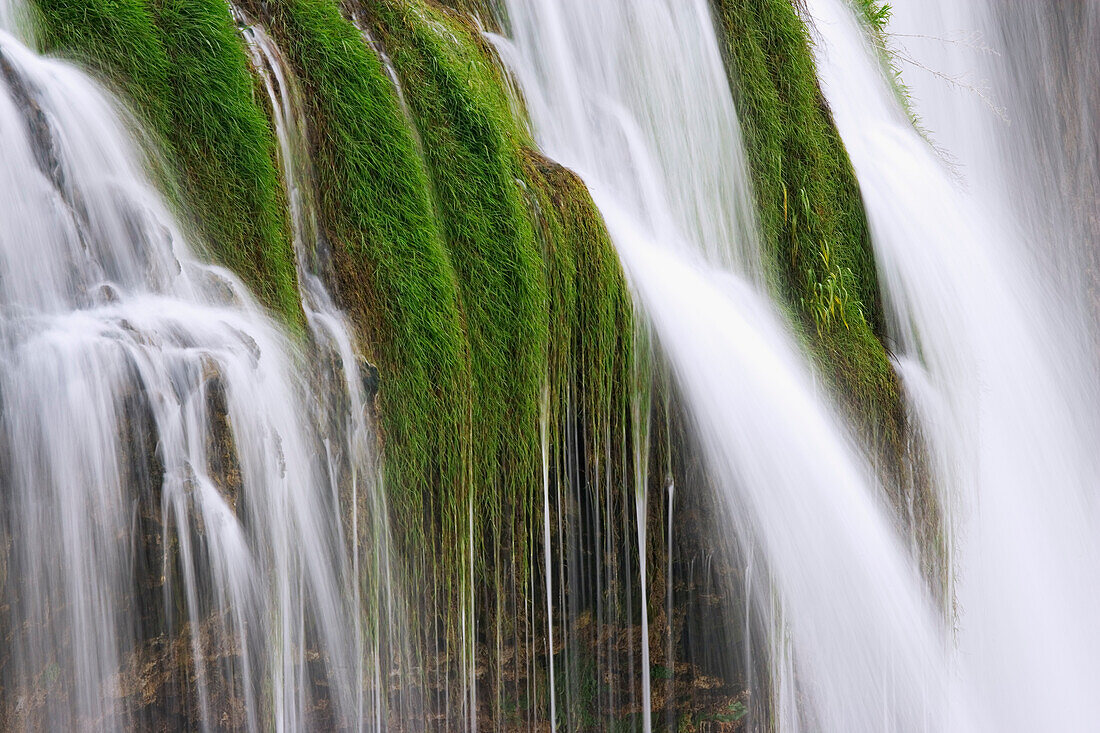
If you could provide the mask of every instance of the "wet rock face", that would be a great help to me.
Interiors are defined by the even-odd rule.
[[[56,150],[52,131],[47,117],[20,73],[5,54],[0,53],[0,75],[9,88],[17,104],[22,108],[28,133],[34,149],[35,156],[41,169],[60,191],[66,190],[63,168]]]
[[[166,534],[163,520],[162,495],[164,467],[156,448],[158,439],[155,419],[147,398],[140,390],[133,389],[123,397],[122,416],[119,439],[121,448],[122,474],[126,486],[130,488],[135,506],[137,538],[134,545],[133,570],[134,595],[128,604],[137,620],[136,634],[139,639],[159,634],[165,619],[164,601]]]
[[[380,374],[378,368],[365,359],[359,358],[359,367],[360,375],[365,396],[368,404],[373,404],[380,388]]]
[[[215,366],[210,361],[204,364],[203,382],[209,426],[206,449],[209,473],[229,507],[237,512],[242,482],[240,466],[234,443],[233,431],[228,409],[224,383]]]
[[[241,640],[224,633],[229,625],[214,612],[197,626],[182,620],[188,617],[178,590],[183,587],[179,554],[178,531],[203,531],[201,525],[181,529],[174,524],[163,505],[165,470],[159,451],[157,422],[148,397],[135,373],[131,387],[120,396],[118,438],[121,483],[133,507],[133,534],[125,539],[131,548],[130,589],[113,599],[128,629],[122,636],[121,665],[103,692],[128,728],[143,730],[191,730],[202,723],[196,693],[195,645],[204,660],[210,708],[217,711],[217,729],[232,730],[247,727],[236,661],[241,655]],[[75,687],[65,664],[53,663],[16,688],[9,669],[16,631],[9,622],[12,605],[18,602],[15,588],[6,582],[12,527],[8,516],[0,522],[0,702],[0,729],[48,729],[48,709]],[[241,474],[228,412],[224,384],[214,365],[207,363],[195,387],[203,391],[208,421],[206,436],[207,470],[227,504],[236,511],[240,500]],[[11,462],[6,444],[0,446],[0,508],[7,492],[4,479]],[[108,724],[104,721],[84,721],[90,730]],[[43,631],[38,628],[24,628],[26,635]]]

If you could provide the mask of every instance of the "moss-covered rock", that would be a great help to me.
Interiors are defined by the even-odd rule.
[[[675,548],[662,545],[666,472],[683,488],[704,481],[685,466],[682,421],[674,407],[632,404],[639,374],[630,294],[601,218],[580,178],[536,153],[492,49],[482,38],[471,13],[491,24],[495,0],[242,0],[240,5],[270,31],[300,84],[308,122],[320,230],[331,247],[337,300],[351,314],[365,357],[378,366],[377,406],[389,504],[409,584],[420,601],[417,629],[426,706],[453,718],[462,704],[457,665],[475,673],[485,726],[546,718],[546,668],[555,651],[529,643],[550,623],[578,652],[559,678],[559,710],[617,700],[603,715],[633,715],[639,681],[626,674],[640,631],[640,604],[659,609],[670,584],[677,609],[651,611],[651,622],[677,628],[678,659],[689,614],[719,617],[722,604],[686,600],[696,589],[664,576],[668,553],[697,559],[707,506],[680,500]],[[851,411],[896,459],[903,450],[904,423],[897,382],[882,344],[882,318],[867,227],[856,181],[817,84],[805,27],[788,0],[713,0],[743,122],[771,277]],[[179,182],[180,210],[192,212],[213,253],[294,324],[300,316],[270,124],[227,7],[221,0],[35,0],[42,46],[89,65],[125,94],[165,148],[170,177]],[[662,446],[649,454],[648,547],[637,548],[635,425],[651,406]],[[551,539],[563,597],[549,620],[537,598],[541,564],[544,477],[560,489],[546,502],[558,534]],[[664,707],[684,706],[697,679],[718,679],[723,705],[741,695],[728,669],[668,669]],[[135,660],[161,666],[172,640],[151,634]],[[228,451],[212,466],[232,498],[236,468]],[[649,552],[651,599],[642,598],[636,584],[638,556]]]
[[[496,535],[481,555],[491,554],[507,530],[503,525],[522,514],[533,497],[539,471],[539,415],[541,390],[547,378],[548,298],[540,245],[525,209],[521,148],[526,141],[517,125],[498,70],[481,36],[460,17],[429,4],[414,2],[378,2],[373,31],[388,54],[401,81],[431,179],[433,199],[450,260],[455,270],[471,360],[474,457],[474,482],[479,486],[473,510],[481,517],[486,536]]]
[[[711,0],[725,40],[725,54],[743,127],[768,258],[777,290],[804,327],[807,342],[822,372],[831,380],[852,421],[879,454],[890,497],[902,521],[911,523],[930,579],[939,576],[944,544],[938,502],[923,469],[924,456],[913,448],[921,442],[913,438],[899,381],[885,347],[885,325],[871,240],[858,182],[817,80],[808,29],[791,0]],[[857,0],[870,32],[881,38],[890,7],[876,0]],[[885,39],[880,46],[887,71],[891,66]],[[896,79],[899,95],[906,92]]]
[[[629,296],[614,250],[588,193],[576,176],[533,153],[496,58],[467,14],[419,0],[332,3],[313,0],[248,2],[245,9],[266,25],[298,77],[306,103],[319,195],[321,225],[333,248],[339,300],[349,309],[380,375],[379,410],[391,507],[424,597],[424,634],[431,636],[438,616],[443,635],[456,642],[463,623],[476,623],[477,637],[466,635],[466,648],[452,643],[448,654],[478,660],[480,697],[488,715],[500,721],[505,686],[522,684],[517,670],[505,673],[506,648],[514,649],[530,618],[532,552],[541,512],[543,445],[557,474],[566,457],[565,442],[581,435],[582,449],[568,454],[581,465],[560,471],[608,474],[625,463],[621,454],[633,332]],[[425,685],[447,684],[446,662],[425,660]]]
[[[473,580],[468,575],[473,473],[473,371],[458,279],[435,208],[431,183],[414,129],[381,58],[335,2],[304,0],[243,3],[245,11],[266,26],[296,75],[306,108],[316,184],[319,225],[331,248],[336,280],[335,296],[354,321],[367,357],[378,367],[380,384],[377,401],[391,516],[404,560],[403,572],[415,593],[423,625],[410,618],[420,649],[433,648],[437,617],[456,635]],[[426,663],[422,685],[431,686]]]
[[[881,340],[884,328],[874,260],[863,204],[854,172],[817,82],[807,29],[790,0],[712,0],[725,42],[724,50],[743,127],[767,257],[778,290],[805,326],[811,348],[857,420],[897,458],[903,446],[904,420],[897,380]]]

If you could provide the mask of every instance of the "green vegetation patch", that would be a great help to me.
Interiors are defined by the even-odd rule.
[[[789,0],[712,0],[726,40],[724,49],[743,126],[768,261],[778,290],[805,325],[811,347],[823,368],[831,372],[840,393],[864,428],[896,456],[902,449],[903,415],[897,381],[881,340],[884,329],[874,258],[857,180],[818,84],[806,27]]]
[[[534,153],[495,57],[466,14],[418,0],[335,3],[323,0],[249,1],[244,8],[265,24],[295,71],[307,105],[322,224],[333,249],[340,298],[352,314],[381,373],[380,414],[391,508],[409,551],[417,552],[431,606],[421,610],[437,616],[452,651],[473,659],[475,641],[488,653],[486,676],[479,684],[484,699],[505,700],[504,647],[513,645],[527,616],[535,538],[541,533],[543,441],[559,457],[572,419],[584,419],[586,446],[601,440],[598,457],[611,456],[611,434],[621,435],[633,330],[629,296],[614,250],[588,192],[576,176]],[[476,606],[478,636],[465,635],[465,649],[454,643],[463,623],[472,624]]]
[[[506,647],[517,643],[516,619],[528,617],[533,553],[541,533],[542,461],[556,462],[571,418],[583,417],[586,448],[610,438],[614,387],[628,365],[623,353],[632,336],[628,294],[613,248],[586,189],[577,177],[533,153],[494,53],[466,16],[428,2],[377,2],[370,26],[400,79],[431,178],[433,198],[459,284],[473,370],[474,512],[474,557],[477,613],[486,642],[488,674],[481,687],[499,717],[509,696]],[[614,451],[601,442],[600,459]]]
[[[551,425],[564,425],[570,407],[577,413],[588,441],[583,450],[597,461],[616,447],[625,448],[614,436],[621,435],[632,389],[634,326],[631,297],[616,253],[599,212],[578,175],[530,149],[525,152],[525,173],[532,210],[544,248],[551,299],[551,375],[548,415]]]
[[[34,0],[34,20],[40,46],[47,51],[64,55],[94,70],[128,98],[160,146],[182,193],[181,210],[194,213],[193,221],[216,259],[239,274],[267,306],[279,312],[292,327],[301,324],[293,251],[287,234],[281,188],[274,160],[274,140],[262,106],[257,100],[246,54],[225,2],[212,0]]]
[[[551,524],[571,535],[595,516],[601,516],[608,548],[631,548],[633,530],[613,519],[631,515],[635,491],[632,454],[631,398],[634,390],[634,326],[631,299],[613,244],[585,185],[575,174],[529,149],[525,155],[525,176],[532,215],[543,246],[551,301],[550,381],[547,396],[547,456],[551,479],[561,486],[551,485]],[[567,582],[578,594],[573,610],[561,608],[560,639],[574,652],[557,655],[558,726],[564,728],[592,729],[600,723],[597,709],[598,679],[605,671],[613,675],[614,666],[589,655],[602,645],[597,628],[573,584],[580,575],[602,573],[604,623],[627,623],[625,610],[633,601],[623,576],[637,570],[626,567],[617,550],[594,549],[592,556],[574,555]],[[624,680],[606,683],[617,690]],[[536,538],[541,529],[531,529]]]
[[[499,26],[497,19],[502,12],[502,0],[435,0],[441,5],[466,14],[475,19],[489,30],[498,30]]]
[[[473,371],[473,413],[475,481],[479,487],[474,511],[492,526],[491,533],[502,536],[512,514],[523,511],[533,495],[540,474],[539,445],[540,395],[547,376],[548,298],[540,248],[526,211],[518,150],[525,141],[513,117],[501,77],[479,35],[457,17],[425,2],[382,3],[374,27],[400,78],[432,180],[433,196],[451,261],[458,276]]]

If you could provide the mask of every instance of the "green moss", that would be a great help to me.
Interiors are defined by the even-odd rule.
[[[546,451],[562,442],[563,406],[571,397],[583,400],[589,420],[609,413],[610,369],[590,371],[575,344],[591,334],[592,362],[614,363],[621,328],[626,326],[614,297],[625,292],[617,261],[587,192],[575,177],[556,173],[544,175],[527,148],[530,142],[517,120],[492,51],[466,17],[431,4],[405,1],[376,3],[371,30],[391,58],[420,138],[449,255],[458,277],[473,370],[474,512],[474,569],[478,611],[489,664],[481,692],[500,713],[507,698],[504,648],[516,644],[514,622],[528,613],[530,558],[541,513],[543,449],[540,445],[543,389],[548,386]],[[582,332],[587,324],[597,326],[593,333]]]
[[[273,163],[274,141],[263,110],[255,98],[247,55],[223,0],[157,0],[151,4],[169,61],[170,108],[172,113],[170,138],[177,153],[186,199],[196,212],[217,257],[251,284],[264,301],[294,319],[299,309],[294,252],[285,231],[284,208],[277,170]]]
[[[92,68],[129,99],[160,145],[182,192],[181,210],[195,213],[194,222],[215,257],[240,275],[267,306],[280,312],[291,325],[299,326],[301,317],[295,278],[295,262],[285,227],[281,190],[274,162],[274,141],[263,110],[255,97],[247,58],[226,4],[218,0],[34,0],[35,22],[40,44],[47,51],[62,54]]]
[[[424,2],[342,3],[345,16],[357,18],[370,33],[366,41],[331,1],[317,0],[252,1],[245,8],[264,21],[297,74],[308,108],[323,227],[333,246],[340,292],[381,371],[380,411],[392,508],[406,543],[422,553],[420,568],[432,599],[425,611],[438,614],[454,651],[459,625],[477,604],[478,631],[488,651],[490,674],[478,684],[485,699],[516,699],[503,691],[501,647],[514,645],[515,623],[526,623],[533,539],[541,524],[542,468],[541,423],[546,418],[548,448],[560,456],[569,421],[582,416],[591,455],[611,457],[612,414],[623,415],[633,329],[628,292],[611,243],[585,187],[574,175],[533,153],[492,53],[465,15]],[[398,93],[380,60],[382,48],[401,86]]]
[[[529,149],[525,164],[531,211],[543,246],[551,299],[550,383],[547,397],[548,461],[553,481],[561,482],[556,492],[551,484],[551,523],[582,544],[580,535],[598,521],[606,547],[562,547],[573,607],[561,610],[561,639],[574,651],[557,660],[558,725],[591,730],[598,723],[594,679],[606,673],[614,678],[615,663],[598,665],[593,655],[604,644],[591,614],[600,615],[590,604],[602,606],[604,624],[626,624],[624,609],[634,602],[629,580],[638,569],[630,563],[634,525],[620,520],[633,514],[634,489],[629,421],[634,371],[634,326],[630,295],[613,245],[586,187],[575,174]],[[585,598],[582,578],[602,577],[598,595]],[[607,682],[618,691],[622,679]],[[553,499],[558,490],[561,506]],[[577,650],[582,650],[578,669]]]
[[[456,276],[434,215],[428,177],[419,159],[417,145],[391,83],[376,54],[366,47],[358,30],[342,16],[334,3],[309,0],[282,0],[267,3],[245,2],[246,9],[264,20],[298,77],[308,109],[322,225],[332,245],[341,300],[361,330],[362,342],[381,371],[380,407],[388,483],[398,517],[410,543],[430,540],[418,548],[426,555],[447,554],[456,563],[461,542],[454,536],[466,513],[464,503],[470,484],[469,466],[472,377]]]
[[[811,347],[858,419],[893,451],[901,451],[902,413],[897,382],[881,340],[884,329],[874,261],[863,205],[855,175],[819,87],[805,25],[788,0],[713,0],[726,39],[725,50],[743,126],[768,259],[779,291],[805,324]]]
[[[441,5],[456,11],[467,14],[489,29],[494,30],[498,29],[497,19],[501,12],[502,0],[435,0]]]
[[[569,419],[566,413],[570,405],[579,414],[587,444],[582,449],[597,462],[614,451],[626,448],[611,436],[621,434],[623,416],[627,410],[634,361],[633,346],[634,325],[631,298],[618,258],[599,212],[582,181],[575,174],[534,151],[527,150],[524,177],[530,187],[531,206],[544,248],[551,299],[551,315],[550,390],[549,401],[551,425],[560,425]]]
[[[34,0],[34,27],[38,34],[38,42],[46,51],[65,55],[87,65],[128,96],[156,131],[163,130],[170,119],[167,77],[169,62],[152,14],[145,3],[129,0],[90,0],[86,3],[67,0]]]
[[[471,358],[472,376],[473,504],[474,526],[466,528],[473,541],[475,586],[480,588],[479,613],[490,636],[501,640],[515,612],[509,601],[525,588],[527,563],[515,559],[529,557],[531,519],[536,498],[541,496],[540,403],[547,372],[549,329],[548,299],[541,249],[525,207],[519,150],[525,141],[513,117],[501,77],[479,35],[458,16],[419,2],[379,3],[373,29],[389,55],[400,78],[431,177],[435,206],[458,281]],[[489,684],[494,690],[500,686],[499,676]]]
[[[434,199],[452,263],[459,279],[473,368],[474,422],[479,478],[496,483],[507,497],[521,497],[537,472],[539,399],[545,375],[547,339],[547,296],[540,252],[526,212],[519,177],[522,173],[517,152],[522,142],[500,79],[480,44],[480,39],[455,18],[429,6],[415,3],[385,3],[376,29],[399,74],[421,139],[433,185]]]

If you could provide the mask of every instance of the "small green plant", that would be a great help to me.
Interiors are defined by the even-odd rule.
[[[819,335],[832,328],[839,321],[847,331],[851,329],[850,319],[863,319],[862,306],[857,298],[853,295],[854,289],[852,282],[855,276],[849,268],[839,266],[833,256],[829,242],[823,239],[820,243],[817,262],[821,275],[811,267],[806,267],[805,274],[807,295],[803,297],[803,308],[811,314]]]
[[[736,701],[727,706],[727,712],[713,714],[703,717],[702,720],[724,723],[734,723],[743,719],[748,713],[747,707],[741,701]]]
[[[674,678],[674,674],[672,669],[659,665],[654,665],[651,670],[651,676],[653,680],[670,680]]]
[[[892,14],[892,9],[891,5],[880,0],[857,0],[857,6],[862,13],[867,24],[873,32],[881,34],[885,32],[886,27]]]
[[[856,4],[894,93],[915,126],[920,127],[920,122],[911,103],[911,92],[905,83],[898,63],[899,55],[896,48],[892,46],[888,26],[892,13],[892,5],[881,0],[856,0]]]

